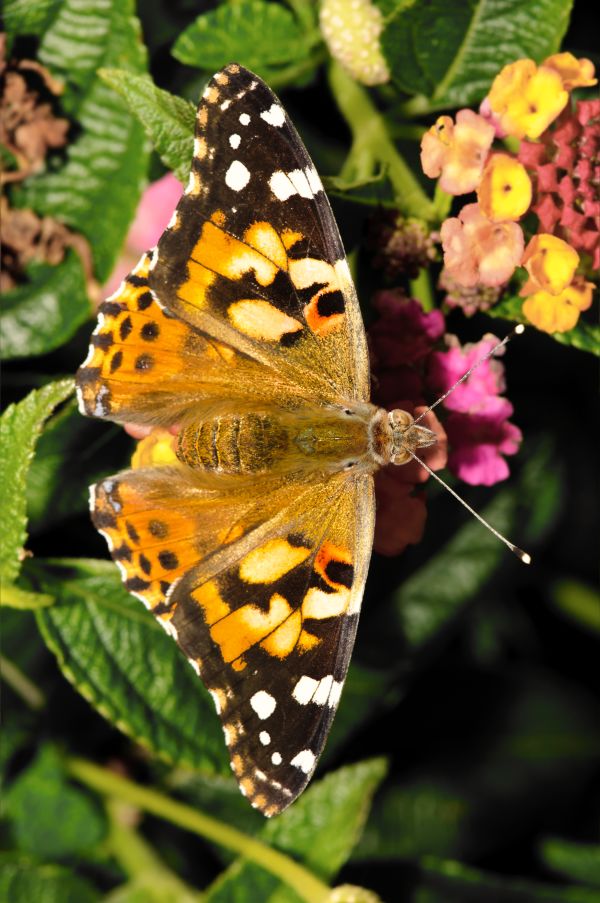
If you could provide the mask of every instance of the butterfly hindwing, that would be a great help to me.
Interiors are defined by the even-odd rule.
[[[308,396],[326,401],[342,398],[365,401],[369,392],[369,373],[365,337],[358,303],[334,217],[316,171],[300,139],[275,95],[254,75],[234,63],[211,79],[198,109],[191,178],[170,225],[159,242],[149,278],[153,290],[166,308],[221,341],[226,341],[291,381],[303,383]]]
[[[352,650],[372,542],[373,520],[372,478],[366,474],[357,479],[341,475],[325,484],[311,479],[290,487],[274,479],[266,496],[258,500],[251,487],[208,489],[196,483],[181,465],[123,474],[100,482],[93,494],[93,521],[107,538],[126,585],[152,610],[162,625],[173,636],[214,697],[230,752],[232,766],[244,795],[267,816],[278,813],[297,797],[309,780],[323,748],[340,697]]]

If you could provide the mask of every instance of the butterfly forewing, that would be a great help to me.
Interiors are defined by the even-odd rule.
[[[310,778],[326,740],[348,667],[372,544],[374,507],[371,469],[336,459],[340,435],[329,426],[334,409],[355,419],[345,438],[367,432],[356,426],[367,407],[369,376],[364,329],[336,225],[312,162],[276,97],[259,78],[233,64],[212,78],[199,106],[192,169],[187,189],[155,252],[145,255],[114,296],[102,306],[89,353],[76,378],[81,411],[91,416],[180,430],[180,461],[173,452],[165,465],[137,468],[102,481],[92,490],[92,518],[107,541],[128,589],[140,598],[177,642],[213,695],[241,790],[266,815],[276,814],[296,798]],[[284,424],[288,451],[269,449],[276,433],[262,432],[262,424]],[[328,442],[327,456],[310,458],[316,423]]]

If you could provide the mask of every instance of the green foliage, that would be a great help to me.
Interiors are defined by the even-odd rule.
[[[56,865],[40,864],[19,854],[0,853],[0,898],[15,903],[30,903],[35,900],[45,903],[93,903],[100,899],[100,894],[88,881],[81,878],[68,869]]]
[[[148,160],[141,127],[131,116],[123,102],[97,75],[98,68],[115,66],[139,73],[145,71],[146,53],[140,38],[139,23],[133,14],[133,0],[107,0],[88,6],[74,0],[63,0],[54,9],[53,22],[43,30],[38,58],[58,78],[64,79],[66,88],[61,102],[67,114],[76,119],[81,133],[69,146],[65,164],[55,171],[48,171],[29,179],[21,191],[14,193],[14,200],[20,207],[30,207],[39,213],[55,217],[86,237],[93,248],[96,276],[101,282],[108,277],[134,213],[146,176]]]
[[[39,584],[44,591],[56,597],[56,605],[38,612],[38,623],[48,647],[54,652],[65,675],[90,702],[118,727],[168,761],[187,764],[196,769],[230,773],[221,730],[210,697],[172,641],[123,587],[118,573],[112,564],[102,561],[65,559],[47,562],[42,569],[36,568]]]
[[[320,41],[319,33],[313,28],[307,31],[302,28],[302,22],[283,6],[263,0],[242,0],[234,4],[223,4],[212,11],[201,15],[180,35],[173,47],[173,55],[182,62],[209,72],[215,71],[231,62],[238,62],[255,72],[272,84],[281,85],[290,70],[296,74],[298,70],[315,68],[309,58],[312,45]]]
[[[52,747],[46,746],[41,749],[33,763],[18,778],[10,787],[6,796],[6,809],[16,841],[20,849],[41,859],[58,859],[91,851],[103,838],[106,832],[106,821],[96,800],[81,790],[68,785],[59,755]]]
[[[164,164],[172,171],[182,183],[186,184],[188,178],[193,147],[193,138],[195,119],[195,105],[156,87],[150,77],[145,75],[138,75],[119,69],[102,69],[100,74],[104,81],[123,97],[132,113],[140,122]]]
[[[85,275],[81,261],[75,251],[70,251],[61,266],[38,265],[31,274],[31,281],[6,292],[3,297],[3,308],[0,314],[0,328],[3,339],[3,357],[7,359],[47,353],[64,344],[90,315],[91,307],[87,296]]]
[[[22,903],[110,903],[293,903],[379,899],[371,890],[330,886],[372,884],[384,899],[420,903],[589,903],[598,899],[600,876],[593,831],[600,716],[592,693],[600,608],[593,584],[596,562],[592,486],[597,462],[591,415],[600,332],[590,316],[568,333],[546,338],[530,328],[505,356],[507,390],[525,439],[506,484],[496,490],[456,487],[496,527],[532,552],[533,565],[524,568],[429,479],[424,541],[393,561],[374,555],[358,642],[328,746],[309,788],[284,814],[268,822],[243,799],[233,778],[213,702],[184,658],[142,604],[128,594],[88,519],[87,486],[127,466],[133,444],[121,428],[80,417],[67,374],[86,356],[85,321],[91,318],[88,263],[71,248],[56,268],[34,257],[16,287],[5,293],[0,319],[8,405],[0,421],[0,570],[3,604],[0,667],[5,686],[0,768],[5,789],[1,819],[0,898]],[[39,60],[64,87],[52,109],[71,123],[66,148],[48,153],[43,168],[7,186],[9,203],[58,220],[89,241],[96,282],[109,277],[145,183],[151,144],[153,178],[166,168],[187,183],[197,98],[209,73],[236,59],[277,88],[290,87],[285,102],[321,169],[356,271],[367,321],[371,294],[389,284],[374,264],[379,248],[362,240],[386,204],[437,231],[455,202],[420,173],[418,141],[438,110],[478,103],[502,65],[526,54],[538,61],[558,49],[570,15],[571,0],[477,0],[451,5],[432,0],[375,0],[385,15],[382,43],[393,81],[368,90],[328,56],[318,25],[318,4],[294,0],[240,0],[199,6],[114,0],[6,0],[3,9],[11,54]],[[442,304],[438,259],[413,280],[398,275],[391,282],[433,309]],[[446,323],[463,343],[503,324],[480,314],[469,323],[455,310]],[[524,323],[517,281],[488,316]],[[12,147],[2,147],[1,162],[15,173],[21,162]],[[581,31],[564,48],[584,47],[587,35]],[[495,862],[498,875],[474,865]]]
[[[3,450],[0,466],[0,570],[1,579],[11,584],[20,574],[26,538],[26,491],[27,475],[33,456],[36,443],[45,421],[55,407],[73,392],[72,380],[61,380],[34,391],[17,405],[12,405],[4,412],[0,421],[0,439]]]
[[[449,5],[442,0],[410,3],[382,0],[381,4],[386,14],[386,27],[382,36],[382,47],[394,79],[400,88],[410,94],[423,95],[429,100],[421,104],[422,109],[434,110],[475,104],[485,96],[495,74],[506,64],[523,57],[530,57],[539,62],[558,50],[568,24],[573,0],[533,0],[525,4],[495,0],[471,0],[467,3]]]

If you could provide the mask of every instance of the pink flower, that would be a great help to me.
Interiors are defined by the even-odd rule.
[[[490,486],[509,477],[509,468],[503,455],[513,455],[518,451],[522,436],[520,430],[508,421],[507,417],[512,413],[512,405],[505,399],[495,399],[502,403],[494,410],[495,405],[488,405],[485,410],[475,413],[452,413],[445,422],[445,426],[451,448],[448,461],[449,469],[467,484]]]
[[[494,127],[481,116],[469,109],[462,109],[457,114],[455,124],[449,116],[439,116],[435,124],[424,134],[421,144],[421,162],[424,173],[433,178],[440,176],[439,184],[444,191],[454,195],[464,194],[475,190],[479,183],[485,162],[495,134]]]
[[[482,213],[478,204],[470,204],[463,207],[458,217],[448,219],[442,224],[441,235],[444,253],[444,264],[451,277],[463,286],[471,287],[478,283],[488,286],[497,286],[507,281],[519,264],[523,253],[524,243],[523,232],[516,222],[493,222]]]
[[[507,421],[514,411],[508,399],[499,396],[505,389],[503,364],[496,359],[489,359],[479,365],[467,379],[453,390],[442,404],[451,413],[444,422],[450,447],[448,462],[449,469],[460,478],[471,485],[491,485],[508,477],[509,471],[503,456],[516,453],[521,439],[520,429]],[[445,352],[434,352],[430,357],[428,383],[436,393],[442,394],[453,386],[462,375],[497,344],[497,338],[490,335],[475,345],[459,346],[456,337],[448,336],[451,347]]]
[[[165,230],[183,191],[182,184],[169,172],[160,179],[150,184],[143,194],[138,206],[134,220],[131,226],[121,255],[104,289],[108,296],[116,291],[121,282],[136,264],[141,254],[154,247]]]

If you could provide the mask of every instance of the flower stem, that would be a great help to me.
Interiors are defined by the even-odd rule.
[[[6,682],[32,710],[38,710],[44,707],[46,703],[46,698],[43,692],[11,661],[3,656],[0,656],[0,674]]]
[[[260,866],[293,888],[300,898],[307,903],[324,903],[330,892],[329,887],[301,865],[282,853],[230,826],[150,788],[140,786],[106,769],[79,758],[70,758],[67,762],[68,771],[76,779],[87,786],[105,795],[130,803],[138,808],[229,849]]]
[[[414,279],[411,279],[409,284],[411,296],[419,300],[424,311],[430,311],[434,309],[435,305],[434,295],[429,270],[422,268]]]
[[[351,150],[342,170],[344,179],[370,178],[383,166],[392,185],[396,203],[403,214],[427,221],[435,219],[435,208],[410,169],[393,144],[382,116],[372,102],[366,90],[356,82],[334,61],[329,68],[329,78],[331,89],[340,110],[350,127],[353,138]]]

